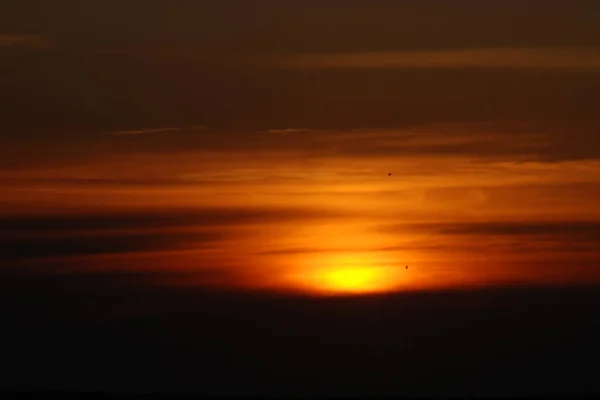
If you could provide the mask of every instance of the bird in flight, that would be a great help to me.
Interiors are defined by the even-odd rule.
[[[391,172],[387,175],[390,176],[392,175]]]

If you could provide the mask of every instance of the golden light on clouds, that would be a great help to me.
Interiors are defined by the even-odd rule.
[[[163,271],[187,276],[172,280],[188,284],[298,292],[320,295],[355,294],[504,283],[600,279],[600,270],[594,268],[600,191],[600,162],[585,159],[541,160],[534,152],[547,151],[548,143],[538,131],[520,136],[489,131],[489,124],[480,132],[465,124],[401,130],[301,131],[265,135],[272,142],[248,158],[242,151],[187,149],[178,152],[112,153],[107,150],[104,158],[84,158],[72,164],[25,168],[0,174],[5,195],[0,199],[3,214],[56,215],[56,233],[45,231],[55,222],[41,222],[37,236],[51,237],[57,244],[53,250],[44,243],[42,256],[64,259],[80,257],[74,268],[80,268],[82,256],[88,269]],[[119,145],[122,139],[146,140],[160,135],[110,136]],[[264,134],[235,137],[250,143]],[[32,258],[15,250],[14,258]]]

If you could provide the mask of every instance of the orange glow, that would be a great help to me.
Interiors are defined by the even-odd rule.
[[[97,246],[100,254],[69,254],[70,248],[56,252],[57,256],[69,255],[73,268],[62,259],[63,268],[91,271],[135,270],[160,271],[191,284],[309,293],[317,295],[346,294],[358,295],[383,292],[523,282],[532,283],[600,280],[593,223],[599,220],[600,162],[587,160],[548,163],[537,161],[519,162],[491,159],[484,160],[464,155],[399,157],[375,154],[349,157],[333,154],[313,158],[291,151],[284,153],[266,151],[253,159],[225,152],[218,156],[194,151],[171,154],[112,155],[110,160],[82,159],[77,166],[59,164],[53,168],[27,168],[17,171],[0,172],[1,183],[0,214],[30,215],[69,215],[58,219],[55,233],[43,230],[35,235],[75,237],[94,251],[96,245],[112,235],[108,245]],[[387,142],[391,136],[405,133],[374,131],[388,147],[400,144]],[[412,140],[428,146],[435,138],[406,136]],[[104,213],[109,223],[98,223]],[[344,135],[330,134],[332,141]],[[450,128],[435,127],[441,132]]]
[[[288,275],[288,282],[293,288],[319,294],[364,294],[386,292],[397,290],[407,283],[407,274],[403,268],[386,266],[386,259],[377,258],[377,253],[362,253],[360,254],[347,254],[328,257],[324,260],[307,259],[304,267],[299,266],[293,267],[293,272]]]
[[[364,267],[366,268],[337,269],[325,270],[316,274],[314,284],[316,289],[333,292],[350,293],[369,293],[385,291],[392,289],[394,285],[389,272],[381,269]]]

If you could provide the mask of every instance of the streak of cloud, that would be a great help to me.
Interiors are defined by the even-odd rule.
[[[486,237],[510,237],[514,238],[523,237],[535,237],[555,240],[570,241],[582,241],[594,243],[600,246],[600,221],[565,220],[567,221],[500,221],[457,223],[429,223],[398,225],[385,225],[382,230],[389,233],[404,233],[408,232],[460,237],[469,236],[481,238]]]
[[[189,130],[201,130],[206,128],[201,125],[197,125],[198,126],[176,127],[150,128],[127,130],[108,132],[109,135],[116,136],[130,136],[139,135],[154,134],[172,132],[179,132]]]
[[[19,232],[28,232],[47,233],[116,230],[160,230],[170,228],[201,227],[212,228],[259,224],[266,222],[273,223],[289,221],[343,217],[348,216],[342,212],[327,210],[292,208],[209,208],[163,212],[113,213],[65,215],[13,216],[0,216],[0,236],[12,236]]]
[[[264,223],[274,224],[343,217],[345,215],[334,211],[293,208],[277,209],[263,207],[258,209],[242,208],[221,209],[211,208],[173,212],[159,211],[154,212],[85,214],[70,215],[6,216],[0,218],[0,247],[5,249],[0,256],[0,270],[5,263],[29,260],[105,255],[154,253],[161,251],[194,250],[215,248],[227,241],[244,234],[240,227],[259,227]]]
[[[390,51],[364,52],[328,54],[299,54],[283,55],[257,62],[265,66],[287,69],[395,69],[429,68],[434,69],[459,68],[514,69],[596,69],[600,68],[600,49],[595,47],[568,47],[564,48],[498,48],[462,49],[431,51]]]
[[[40,35],[32,34],[4,34],[0,33],[0,48],[7,47],[15,47],[38,48],[42,48],[48,45],[47,41]]]
[[[80,231],[70,236],[54,237],[40,237],[26,235],[6,237],[0,236],[0,243],[2,247],[8,249],[0,255],[0,262],[64,257],[119,254],[152,252],[179,249],[186,243],[193,243],[194,249],[205,248],[209,246],[215,246],[221,240],[226,239],[225,235],[215,232],[190,233],[186,232],[182,233],[164,232],[104,234],[100,235],[82,236]]]
[[[314,132],[314,130],[313,129],[293,128],[284,128],[282,129],[270,129],[266,131],[267,133],[280,134],[285,134],[302,133],[307,132],[305,133]]]

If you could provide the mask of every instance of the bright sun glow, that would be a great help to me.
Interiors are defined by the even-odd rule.
[[[359,293],[368,292],[373,292],[383,290],[387,287],[386,276],[381,270],[373,268],[360,268],[358,269],[346,269],[327,271],[322,272],[319,277],[321,281],[321,286],[325,289],[334,291]]]
[[[296,272],[289,277],[293,285],[297,287],[302,287],[312,292],[336,294],[365,294],[390,291],[398,289],[406,282],[406,272],[386,265],[388,260],[384,260],[367,254],[362,255],[337,255],[324,259],[314,260],[313,266],[309,269],[303,267],[302,272]]]

